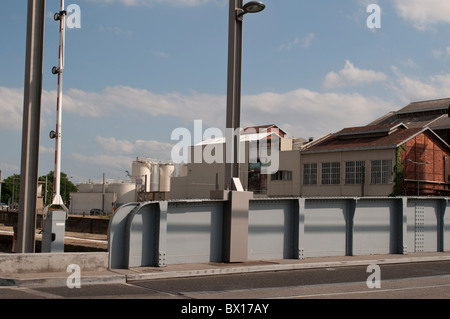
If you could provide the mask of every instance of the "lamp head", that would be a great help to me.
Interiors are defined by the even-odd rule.
[[[244,5],[242,9],[243,9],[245,13],[257,13],[263,11],[265,8],[265,4],[259,1],[250,1]]]
[[[248,13],[257,13],[263,11],[265,8],[265,4],[259,1],[250,1],[247,3],[241,8],[236,9],[236,14],[238,22],[239,21],[243,21],[243,16]]]

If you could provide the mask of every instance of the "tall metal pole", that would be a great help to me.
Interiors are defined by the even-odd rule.
[[[240,140],[239,136],[234,136],[233,134],[237,128],[240,128],[241,98],[241,84],[242,62],[242,21],[238,20],[236,16],[236,10],[243,7],[243,0],[230,0],[229,15],[229,41],[228,64],[227,102],[227,108],[226,125],[227,131],[226,150],[225,181],[225,189],[229,189],[233,186],[232,178],[239,177],[239,156],[238,152]],[[228,155],[232,151],[233,157]]]
[[[24,103],[23,120],[20,193],[18,224],[18,234],[16,251],[19,253],[35,253],[36,204],[38,181],[39,148],[42,81],[44,42],[45,10],[45,0],[28,0],[27,27],[26,58],[26,66],[24,86]]]
[[[58,67],[53,69],[53,73],[58,73],[57,117],[55,143],[55,160],[54,183],[54,196],[52,204],[57,205],[64,206],[63,200],[61,196],[60,188],[61,174],[61,144],[62,122],[62,77],[64,68],[65,48],[65,21],[64,0],[61,0],[61,9],[60,13],[55,16],[59,18],[60,26],[59,55],[59,63]]]

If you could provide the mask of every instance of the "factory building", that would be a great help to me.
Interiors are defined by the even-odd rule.
[[[176,166],[168,162],[159,161],[143,158],[137,158],[132,164],[132,170],[131,175],[127,170],[130,181],[109,181],[104,178],[103,181],[84,183],[78,185],[78,192],[70,194],[71,198],[71,203],[69,209],[69,213],[75,215],[103,215],[107,216],[112,214],[119,207],[124,204],[132,202],[140,202],[154,200],[165,200],[170,191],[171,183],[171,178],[177,169],[177,175],[183,170],[178,170]]]

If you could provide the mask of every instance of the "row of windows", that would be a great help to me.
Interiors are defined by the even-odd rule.
[[[291,180],[292,180],[292,171],[278,171],[277,173],[273,174],[272,175],[271,180],[274,181]]]
[[[371,162],[371,171],[370,178],[371,184],[391,184],[393,180],[392,164],[392,160],[375,160]],[[345,162],[345,184],[353,185],[356,184],[361,184],[365,183],[365,161],[352,161],[348,162]],[[332,163],[322,163],[322,170],[321,185],[339,185],[341,182],[341,162],[334,162]],[[317,185],[318,181],[318,163],[309,163],[304,165],[303,170],[303,185]]]

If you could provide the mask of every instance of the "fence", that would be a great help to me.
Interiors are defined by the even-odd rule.
[[[313,257],[366,255],[379,254],[406,254],[410,252],[437,252],[450,250],[450,214],[446,214],[449,198],[407,197],[398,198],[320,198],[260,199],[250,200],[248,216],[247,260],[293,259],[301,259]],[[224,222],[227,201],[213,200],[181,201],[134,203],[127,204],[119,208],[110,220],[109,235],[110,268],[115,269],[149,266],[163,267],[169,264],[200,263],[207,262],[223,262]]]

